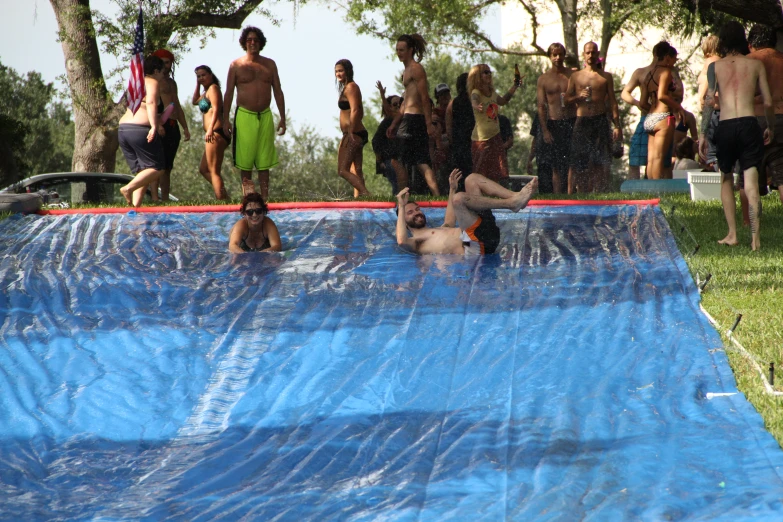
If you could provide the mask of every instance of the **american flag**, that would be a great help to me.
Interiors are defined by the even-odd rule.
[[[130,76],[127,89],[127,99],[129,107],[133,114],[137,111],[146,94],[144,78],[144,64],[143,51],[144,45],[143,16],[141,6],[140,8],[137,23],[134,42],[130,64]]]

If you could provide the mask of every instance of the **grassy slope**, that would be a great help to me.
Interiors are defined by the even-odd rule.
[[[720,202],[691,202],[687,194],[663,195],[661,204],[672,230],[694,276],[703,279],[709,272],[713,276],[703,295],[703,306],[720,323],[723,333],[732,325],[738,313],[744,315],[735,335],[765,369],[774,361],[778,367],[783,365],[783,207],[775,193],[764,198],[764,213],[762,217],[762,251],[757,253],[751,252],[749,247],[750,237],[748,227],[742,227],[739,232],[740,246],[732,248],[718,245],[717,241],[725,235],[726,227]],[[740,389],[760,411],[770,432],[783,445],[783,398],[774,398],[764,393],[764,387],[758,375],[745,357],[732,349],[732,343],[724,336],[724,343]],[[614,194],[576,196],[556,196],[561,199],[649,199],[649,195]],[[184,201],[170,205],[203,205],[216,204],[214,200]],[[778,370],[775,379],[783,381],[783,370]],[[698,253],[691,256],[696,242],[700,245]],[[371,200],[389,202],[388,198],[378,197]],[[417,196],[418,200],[444,198],[426,198]],[[545,199],[554,199],[550,194]]]

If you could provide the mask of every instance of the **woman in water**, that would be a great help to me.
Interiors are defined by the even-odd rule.
[[[338,157],[338,174],[351,184],[354,189],[354,197],[371,195],[365,185],[362,167],[363,153],[363,147],[368,141],[368,133],[362,123],[363,113],[362,98],[360,88],[353,80],[354,73],[352,63],[346,59],[341,59],[335,65],[335,76],[339,94],[338,101],[338,106],[340,110],[340,125],[343,135],[339,148]]]
[[[163,80],[164,65],[161,59],[155,56],[148,56],[144,61],[145,84],[146,94],[134,114],[129,106],[119,122],[119,144],[131,171],[135,176],[133,180],[119,190],[128,203],[136,207],[140,206],[147,186],[161,176],[165,166],[163,146],[161,137],[164,133],[161,118],[164,108],[159,93],[159,82]]]
[[[479,173],[497,182],[507,178],[509,174],[506,159],[504,144],[501,136],[498,117],[499,107],[508,103],[522,81],[517,79],[507,93],[501,97],[495,90],[492,73],[489,66],[485,64],[479,64],[472,67],[468,75],[467,85],[474,113],[475,123],[472,136],[472,149],[473,165],[472,172]]]
[[[268,208],[261,195],[252,191],[244,196],[241,205],[240,212],[243,216],[232,228],[229,239],[229,251],[233,253],[281,251],[281,241],[279,232],[274,222],[267,216]]]
[[[651,109],[644,123],[644,129],[650,136],[648,151],[647,177],[651,179],[659,179],[672,176],[667,168],[667,175],[664,174],[664,159],[671,154],[670,149],[673,141],[675,126],[675,113],[684,120],[683,108],[674,97],[677,87],[672,71],[677,58],[677,51],[667,42],[661,41],[653,48],[653,52],[659,62],[647,76],[641,87],[641,100],[649,100]]]
[[[195,69],[197,83],[191,104],[198,106],[203,116],[203,126],[205,133],[205,150],[199,166],[199,170],[202,176],[212,185],[215,196],[218,200],[228,199],[228,197],[221,174],[221,169],[223,162],[225,149],[230,144],[231,138],[224,134],[222,121],[223,109],[223,98],[220,87],[220,82],[209,67],[204,64]],[[203,94],[200,87],[204,89]]]

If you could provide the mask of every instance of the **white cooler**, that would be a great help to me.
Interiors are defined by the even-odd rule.
[[[695,172],[689,171],[687,177],[690,188],[691,197],[692,201],[704,201],[720,199],[721,195],[721,173],[717,172]],[[738,175],[734,174],[734,182],[736,183]]]

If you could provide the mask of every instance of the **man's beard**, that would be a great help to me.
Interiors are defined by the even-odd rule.
[[[413,229],[420,229],[426,227],[426,217],[422,214],[414,217],[409,221],[407,223],[408,226]]]

